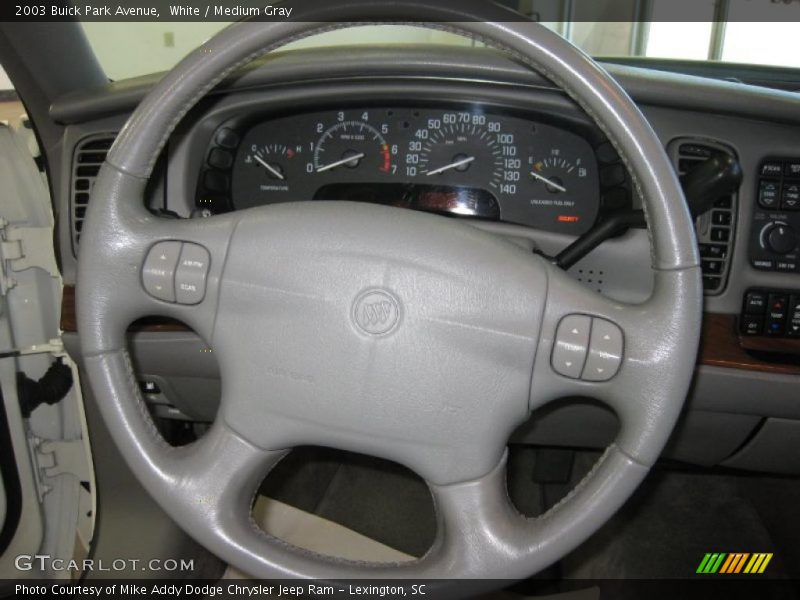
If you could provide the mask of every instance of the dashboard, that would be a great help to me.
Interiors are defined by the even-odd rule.
[[[304,200],[345,200],[369,202],[456,216],[519,224],[557,233],[578,235],[589,229],[600,215],[603,195],[597,156],[591,142],[574,130],[538,119],[485,110],[482,106],[382,106],[351,107],[260,118],[247,115],[224,122],[213,135],[197,185],[196,208],[209,214],[249,208],[271,203]]]
[[[554,256],[613,211],[639,208],[639,199],[622,162],[605,136],[569,98],[513,61],[484,49],[406,48],[399,62],[394,48],[291,51],[235,75],[188,114],[161,156],[145,197],[152,212],[165,217],[196,218],[233,211],[280,202],[342,200],[374,202],[443,214],[503,236],[527,249]],[[706,159],[709,151],[724,151],[736,157],[744,174],[738,193],[720,199],[696,222],[706,286],[704,330],[695,381],[686,410],[666,455],[687,462],[800,473],[800,420],[797,385],[800,374],[800,226],[796,187],[800,184],[800,97],[739,84],[606,65],[637,103],[660,138],[679,176]],[[78,347],[69,291],[75,282],[81,229],[94,179],[111,144],[140,99],[157,80],[156,76],[133,87],[111,84],[106,92],[67,97],[52,106],[50,115],[65,128],[51,158],[66,295],[61,327]],[[216,412],[220,391],[219,367],[211,350],[184,326],[155,318],[135,325],[131,340],[137,375],[156,414],[168,419],[206,421]],[[647,300],[653,285],[647,230],[634,228],[603,243],[568,271],[577,281],[613,299],[633,303]],[[516,434],[525,442],[599,448],[616,433],[614,418],[589,405],[556,409],[539,425]]]

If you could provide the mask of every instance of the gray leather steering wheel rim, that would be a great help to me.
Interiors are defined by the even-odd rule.
[[[677,178],[655,133],[629,97],[596,63],[559,36],[534,23],[451,22],[427,25],[479,38],[507,52],[558,84],[602,127],[623,158],[642,197],[650,228],[655,290],[643,305],[623,305],[589,291],[543,260],[473,227],[430,215],[345,203],[298,203],[231,213],[200,220],[167,220],[154,217],[143,206],[144,189],[156,158],[182,116],[233,69],[281,45],[343,24],[286,21],[278,23],[243,22],[232,25],[185,58],[147,95],[117,138],[97,179],[81,242],[77,293],[79,330],[86,371],[110,431],[135,475],[172,518],[209,550],[245,572],[261,578],[523,578],[553,563],[588,537],[616,511],[639,484],[663,448],[688,393],[700,331],[702,286],[693,227]],[[355,563],[315,555],[268,536],[254,525],[248,511],[259,482],[293,445],[314,442],[377,455],[405,464],[427,479],[437,511],[438,531],[434,545],[421,560],[399,564]],[[510,505],[505,488],[505,444],[511,431],[537,407],[564,396],[592,396],[612,407],[621,419],[621,434],[585,479],[561,503],[537,519],[524,519]],[[181,319],[213,346],[222,371],[223,399],[216,423],[200,441],[180,449],[167,445],[155,429],[139,391],[126,348],[125,328],[138,317],[155,314]],[[602,318],[619,325],[626,339],[621,371],[610,381],[594,383],[559,376],[550,367],[556,329],[564,316],[577,314]],[[153,300],[141,287],[141,267],[150,248],[163,239],[204,245],[212,258],[203,302],[189,306]],[[370,281],[349,275],[354,264],[375,275],[375,286],[395,292],[403,309],[396,335],[359,339],[350,324],[331,323],[330,315],[349,315],[353,294]],[[304,320],[318,318],[322,339],[339,342],[366,374],[355,388],[330,373],[344,364],[311,348],[317,363],[302,370],[255,368],[242,354],[255,353],[263,364],[304,360]],[[379,344],[391,344],[407,363],[415,355],[400,344],[415,342],[417,354],[432,348],[458,352],[465,365],[396,380]],[[341,404],[334,413],[322,402],[312,408],[277,397],[266,403],[257,393],[268,384],[310,403],[324,383]],[[448,12],[409,1],[393,3],[396,18],[441,20]],[[298,276],[280,268],[289,247],[315,256],[315,264],[295,253]],[[368,405],[362,402],[371,380],[389,380],[385,394]],[[370,15],[371,2],[355,2],[341,7],[342,18]],[[270,289],[278,284],[299,291],[291,304]],[[277,338],[274,347],[248,340],[248,330]],[[452,256],[479,248],[470,265],[453,264]],[[457,400],[436,383],[443,378],[461,393]],[[428,298],[447,306],[446,319],[434,309]],[[424,397],[425,386],[438,390],[444,399]],[[274,315],[257,305],[266,293]],[[327,281],[325,268],[335,270],[340,279]],[[251,270],[253,253],[260,258],[258,274]],[[477,353],[480,343],[489,347],[488,357]],[[480,390],[459,386],[458,377]],[[286,322],[297,330],[285,335]]]

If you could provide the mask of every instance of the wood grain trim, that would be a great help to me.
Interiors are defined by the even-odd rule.
[[[740,336],[737,330],[737,318],[733,315],[727,315],[706,313],[704,317],[703,330],[698,360],[698,364],[728,368],[782,374],[800,375],[800,340],[792,340],[761,338],[747,338]],[[130,329],[134,331],[163,332],[182,332],[191,330],[181,322],[165,319],[153,318],[136,322]],[[66,332],[77,332],[75,310],[75,291],[73,286],[65,286],[62,302],[61,329]],[[759,351],[780,352],[798,355],[797,362],[791,363],[768,362],[747,353],[747,349]]]
[[[704,365],[764,372],[769,373],[800,375],[800,356],[796,357],[796,362],[768,362],[750,354],[746,350],[757,350],[766,352],[791,353],[800,352],[800,344],[793,340],[762,338],[751,338],[740,336],[737,330],[737,319],[735,315],[728,315],[705,313],[703,323],[703,328],[698,363]],[[791,344],[792,351],[787,345]]]

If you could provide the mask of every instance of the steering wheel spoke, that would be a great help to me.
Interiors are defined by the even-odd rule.
[[[622,429],[617,444],[634,459],[649,465],[656,459],[659,450],[644,447],[643,441],[655,435],[666,440],[680,409],[680,405],[672,406],[668,399],[680,390],[685,394],[695,362],[696,346],[685,346],[680,353],[676,353],[676,340],[687,338],[700,327],[699,314],[694,308],[701,300],[697,284],[698,268],[655,271],[655,289],[650,299],[638,305],[617,302],[590,289],[555,267],[548,267],[548,295],[533,380],[531,406],[533,410],[553,400],[568,397],[589,397],[599,400],[614,409],[620,419]]]

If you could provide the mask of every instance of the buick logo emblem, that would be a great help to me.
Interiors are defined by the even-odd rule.
[[[399,321],[400,316],[399,303],[397,299],[387,291],[375,289],[371,289],[364,292],[356,298],[353,307],[353,319],[357,327],[365,333],[372,335],[380,335],[388,333],[395,328]]]

